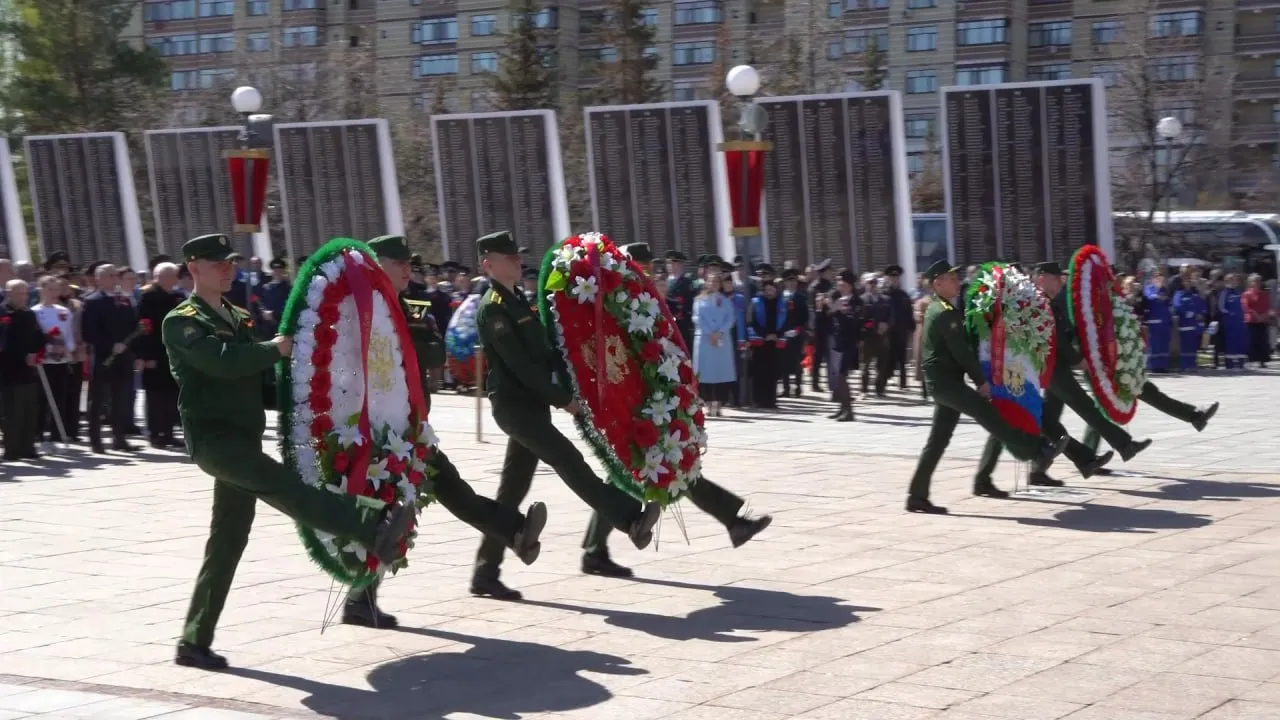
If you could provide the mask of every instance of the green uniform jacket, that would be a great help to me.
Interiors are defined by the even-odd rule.
[[[281,357],[275,343],[256,341],[247,312],[222,299],[222,306],[233,317],[230,323],[205,301],[193,295],[167,314],[162,324],[162,338],[169,355],[171,371],[179,387],[178,408],[185,427],[228,426],[259,437],[265,432],[264,375]]]
[[[521,292],[518,296],[495,281],[481,301],[477,316],[477,327],[488,366],[486,386],[489,395],[497,399],[561,407],[571,402],[573,398],[570,390],[557,384],[554,379],[554,369],[559,361],[535,312]]]
[[[1071,322],[1068,310],[1066,292],[1062,291],[1050,301],[1055,323],[1056,358],[1054,371],[1056,375],[1060,370],[1069,374],[1083,358],[1077,344],[1077,335]]]
[[[963,384],[966,374],[977,387],[987,382],[976,354],[965,331],[963,314],[943,299],[934,299],[929,305],[924,315],[922,363],[922,370],[928,384],[932,387],[950,388]]]
[[[446,357],[443,343],[431,311],[431,305],[429,301],[414,300],[401,296],[400,301],[421,371],[444,366]]]

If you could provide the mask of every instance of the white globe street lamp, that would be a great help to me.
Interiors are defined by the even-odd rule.
[[[256,113],[262,108],[263,100],[260,91],[251,86],[242,86],[235,89],[231,95],[231,102],[234,109],[237,113],[244,115],[248,115]]]
[[[729,70],[726,76],[726,85],[730,93],[740,98],[748,98],[755,95],[758,91],[761,83],[759,75],[756,69],[749,65],[738,65]]]
[[[1171,116],[1166,116],[1158,121],[1156,127],[1156,131],[1158,135],[1167,140],[1172,140],[1182,135],[1183,129],[1183,124],[1178,118]]]

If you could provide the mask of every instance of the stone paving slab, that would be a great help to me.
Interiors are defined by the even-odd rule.
[[[706,473],[776,518],[760,540],[733,551],[720,527],[690,507],[664,518],[657,547],[641,553],[614,539],[614,556],[638,572],[631,582],[585,577],[576,572],[587,509],[545,468],[531,493],[551,506],[542,557],[532,568],[509,562],[503,578],[527,593],[522,604],[473,599],[465,593],[477,537],[441,508],[431,508],[411,567],[386,583],[382,602],[404,625],[398,632],[323,625],[331,585],[307,559],[289,521],[262,505],[215,643],[237,669],[213,675],[173,666],[170,659],[208,528],[210,481],[178,454],[157,452],[97,459],[70,452],[42,466],[0,466],[0,718],[17,718],[503,718],[805,720],[1152,720],[1280,718],[1280,439],[1275,431],[1280,382],[1273,374],[1161,378],[1168,393],[1199,404],[1221,398],[1224,408],[1204,434],[1144,407],[1132,428],[1157,443],[1116,476],[1083,480],[1057,468],[1079,495],[999,501],[968,496],[973,466],[985,437],[973,424],[962,425],[935,480],[934,500],[952,508],[951,517],[908,515],[900,506],[932,409],[905,395],[859,406],[860,422],[839,424],[821,419],[831,408],[815,398],[787,399],[776,416],[734,412],[712,423]],[[493,494],[504,440],[484,408],[483,443],[476,443],[474,401],[444,394],[436,399],[432,419],[450,456],[480,493]],[[1006,460],[996,482],[1011,487],[1016,464]]]

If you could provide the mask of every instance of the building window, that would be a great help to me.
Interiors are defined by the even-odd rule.
[[[921,139],[929,137],[932,133],[934,121],[933,115],[927,114],[917,114],[913,115],[907,115],[905,119],[905,131],[906,137],[916,139]]]
[[[1278,58],[1274,61],[1273,68],[1273,77],[1280,77],[1280,58]]]
[[[471,34],[474,37],[489,36],[496,34],[496,16],[492,15],[476,15],[471,17]]]
[[[1185,11],[1179,12],[1160,13],[1153,17],[1151,23],[1151,36],[1156,38],[1185,37],[1197,36],[1201,33],[1202,23],[1202,13],[1198,11]]]
[[[212,17],[232,16],[234,13],[234,0],[199,0],[199,17],[203,18]]]
[[[678,66],[710,64],[715,62],[716,54],[716,43],[712,41],[700,41],[696,42],[673,43],[672,64]]]
[[[932,51],[937,49],[937,45],[938,31],[936,26],[918,26],[908,28],[906,32],[906,50],[910,52]]]
[[[317,65],[313,62],[307,63],[303,63],[283,65],[279,66],[279,76],[287,82],[295,84],[300,84],[315,83],[318,72]]]
[[[269,32],[255,32],[247,35],[246,39],[247,43],[247,48],[249,52],[262,52],[269,51],[271,47],[271,38]]]
[[[250,16],[266,16],[269,12],[269,0],[248,0],[247,7],[247,14]]]
[[[907,0],[907,9],[919,9],[932,8],[936,7],[936,0]]]
[[[471,55],[471,74],[493,73],[497,71],[499,61],[497,52],[476,52]]]
[[[584,74],[593,74],[599,72],[601,65],[616,62],[619,56],[615,47],[597,47],[595,48],[584,48],[580,51],[579,60],[580,71]]]
[[[1096,45],[1106,45],[1116,43],[1120,41],[1123,30],[1123,24],[1117,20],[1103,20],[1101,21],[1095,21],[1092,25],[1092,42]]]
[[[455,52],[442,54],[423,55],[415,59],[413,65],[413,74],[415,78],[421,78],[431,76],[453,75],[458,73],[458,58]]]
[[[936,70],[930,69],[926,70],[914,70],[906,72],[906,92],[910,94],[919,94],[935,92],[937,88]]]
[[[842,0],[829,0],[828,5],[828,18],[836,18],[840,17],[844,10],[844,5]]]
[[[1157,58],[1149,62],[1149,70],[1153,80],[1167,82],[1193,80],[1197,75],[1197,64],[1195,56],[1177,56]]]
[[[1069,79],[1071,76],[1071,70],[1070,65],[1066,63],[1061,64],[1033,65],[1028,67],[1028,81],[1045,81]]]
[[[675,101],[693,101],[698,99],[698,91],[697,84],[692,81],[677,81],[672,83],[672,99]]]
[[[236,74],[234,69],[202,69],[198,71],[199,75],[199,87],[202,89],[210,89],[227,85],[235,81]]]
[[[659,23],[659,11],[655,9],[650,8],[642,10],[640,14],[641,22],[644,26],[656,27]]]
[[[955,84],[962,86],[983,85],[1001,83],[1006,81],[1008,74],[1008,68],[1003,65],[974,65],[956,67],[955,78]]]
[[[924,156],[920,153],[910,153],[907,157],[907,167],[909,176],[912,177],[918,175],[924,171]]]
[[[832,41],[829,47],[829,56],[833,59],[849,54],[864,54],[873,46],[880,51],[886,51],[889,46],[889,35],[887,29],[882,28],[871,30],[854,30],[846,32],[843,38]]]
[[[1055,22],[1034,23],[1029,26],[1028,35],[1028,46],[1033,48],[1050,47],[1065,47],[1069,48],[1072,42],[1072,21],[1053,21]]]
[[[215,34],[201,35],[199,39],[199,52],[202,54],[208,54],[232,52],[235,50],[235,37],[233,33],[219,33]]]
[[[413,24],[411,31],[411,43],[427,45],[456,43],[457,38],[457,22],[455,17],[441,17],[422,20]]]
[[[999,44],[1006,44],[1007,38],[1008,19],[998,19],[996,20],[986,20],[962,22],[957,24],[957,33],[956,44],[962,46],[975,46]]]
[[[162,22],[175,20],[194,19],[196,15],[196,0],[153,0],[144,4],[144,21],[151,22]]]
[[[558,27],[558,15],[557,8],[552,7],[550,8],[543,8],[533,13],[528,14],[522,17],[518,15],[513,16],[513,25],[518,25],[526,21],[532,24],[533,27],[539,29],[554,29]]]
[[[675,3],[673,14],[673,25],[709,24],[720,23],[723,19],[719,0],[689,0]]]
[[[1095,65],[1093,69],[1092,76],[1102,79],[1105,87],[1115,87],[1118,83],[1120,71],[1118,67],[1114,65]]]
[[[317,9],[318,0],[283,0],[282,8],[284,11],[305,10],[312,10]]]
[[[193,55],[198,52],[199,40],[198,36],[193,34],[179,35],[149,38],[147,44],[158,52],[160,56],[167,57]]]
[[[320,37],[318,27],[314,26],[301,26],[297,27],[286,27],[281,30],[281,41],[283,47],[312,47],[318,45]]]
[[[198,78],[197,71],[193,70],[171,71],[170,90],[176,91],[192,90],[198,88]]]

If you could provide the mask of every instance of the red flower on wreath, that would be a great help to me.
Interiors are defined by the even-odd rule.
[[[700,410],[696,411],[692,417],[694,424],[700,428],[703,428],[705,425],[705,416],[703,410],[699,409]]]
[[[350,459],[348,455],[345,451],[336,452],[332,462],[333,468],[337,473],[346,473],[350,464]]]
[[[626,282],[626,291],[631,297],[636,297],[644,291],[644,287],[637,281],[633,279]]]
[[[657,428],[654,423],[646,419],[642,419],[635,423],[633,427],[636,444],[642,448],[648,448],[656,445],[659,439],[659,433]]]
[[[420,486],[425,478],[424,473],[416,469],[414,470],[410,470],[406,477],[413,486]]]
[[[314,350],[312,358],[312,362],[315,367],[322,368],[328,368],[332,361],[332,352],[331,347],[319,347]]]
[[[641,356],[644,362],[651,364],[657,364],[661,362],[663,354],[662,346],[656,340],[650,340],[642,347]]]
[[[384,502],[391,503],[395,501],[396,492],[395,494],[396,486],[390,482],[384,482],[377,494],[379,499],[383,500]]]
[[[570,265],[570,274],[575,277],[580,276],[588,276],[592,275],[592,270],[590,265],[587,261],[579,259],[580,260],[574,260]]]
[[[322,294],[322,299],[321,310],[326,306],[335,305],[345,297],[346,291],[345,283],[335,282],[326,286]]]
[[[326,303],[319,308],[318,315],[322,324],[330,326],[338,322],[340,315],[338,308],[335,304]]]
[[[425,461],[429,452],[429,447],[424,444],[417,444],[414,448],[414,454],[417,459]]]
[[[407,466],[406,461],[402,460],[396,455],[389,455],[386,460],[388,472],[395,476],[403,475]]]
[[[317,353],[326,349],[337,341],[337,333],[332,327],[324,326],[318,326],[314,333],[317,346]]]
[[[658,317],[655,326],[655,335],[658,337],[669,337],[671,332],[670,324],[664,315]]]
[[[310,400],[310,404],[314,413],[328,413],[332,408],[332,401],[327,393],[313,396]]]
[[[314,403],[320,397],[328,397],[332,387],[332,378],[330,374],[327,370],[319,370],[313,376],[310,384],[311,394],[311,402]]]
[[[696,448],[691,447],[687,447],[682,451],[681,459],[679,464],[682,471],[687,473],[695,466],[699,458],[699,454]]]
[[[680,419],[674,419],[669,424],[669,430],[671,434],[675,436],[682,442],[687,442],[691,437],[689,426],[686,422]]]
[[[311,430],[312,436],[324,436],[329,434],[334,428],[334,424],[331,418],[327,415],[321,415],[314,418],[311,423]]]
[[[602,270],[601,277],[602,286],[605,293],[613,293],[622,285],[623,281],[621,274],[612,270]]]
[[[687,409],[692,407],[696,399],[696,395],[693,389],[688,385],[681,384],[676,390],[676,395],[681,407]]]
[[[679,376],[682,383],[690,383],[694,380],[694,375],[692,367],[689,363],[682,363],[679,367]]]

